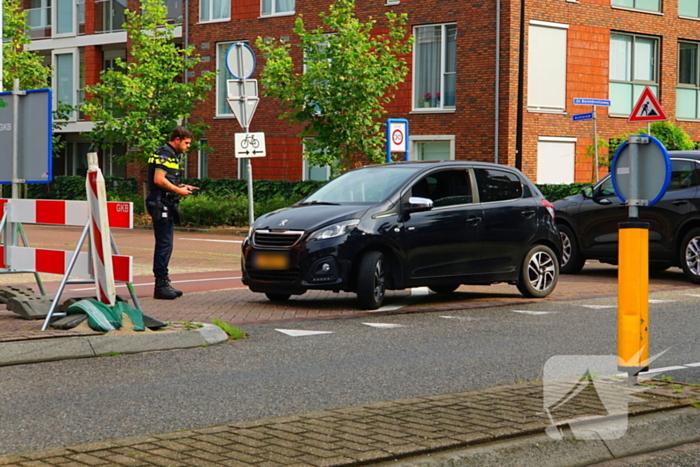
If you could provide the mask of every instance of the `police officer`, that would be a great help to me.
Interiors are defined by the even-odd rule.
[[[180,183],[180,161],[182,153],[188,152],[193,135],[186,127],[178,126],[173,131],[168,142],[155,151],[148,161],[148,178],[149,192],[146,202],[149,214],[152,218],[155,240],[153,271],[155,277],[154,298],[172,300],[182,295],[182,291],[173,288],[170,283],[168,267],[173,248],[174,225],[180,222],[181,218],[178,206],[180,196],[187,196],[200,188]]]

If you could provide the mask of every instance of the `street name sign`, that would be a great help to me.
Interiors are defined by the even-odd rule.
[[[584,98],[573,98],[574,105],[583,105],[606,106],[610,106],[612,101],[603,99]]]
[[[586,113],[573,115],[572,118],[573,121],[578,121],[591,119],[593,118],[593,114],[592,112],[590,113]]]

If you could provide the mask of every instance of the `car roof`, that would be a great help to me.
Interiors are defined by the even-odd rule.
[[[700,150],[674,150],[668,151],[670,157],[674,157],[678,158],[679,157],[692,159],[700,161]]]
[[[389,163],[364,166],[364,168],[375,167],[397,167],[399,166],[425,169],[428,166],[433,166],[458,167],[462,166],[467,167],[496,168],[502,168],[517,171],[519,170],[514,167],[502,164],[498,164],[489,162],[464,160],[431,160],[427,161],[397,161]],[[700,158],[700,152],[698,152],[699,156]]]

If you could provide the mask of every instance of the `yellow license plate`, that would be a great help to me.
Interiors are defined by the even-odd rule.
[[[289,269],[289,258],[287,254],[281,253],[262,253],[258,252],[253,259],[253,264],[256,269],[279,270],[284,270]]]

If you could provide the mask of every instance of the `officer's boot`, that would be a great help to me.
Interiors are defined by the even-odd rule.
[[[172,300],[178,297],[176,292],[170,285],[167,276],[159,278],[155,278],[154,297],[155,299],[159,299]]]
[[[183,294],[184,293],[180,290],[176,289],[171,285],[171,281],[169,277],[170,276],[166,276],[166,281],[167,279],[168,284],[172,290],[176,293],[177,297],[181,297]]]

